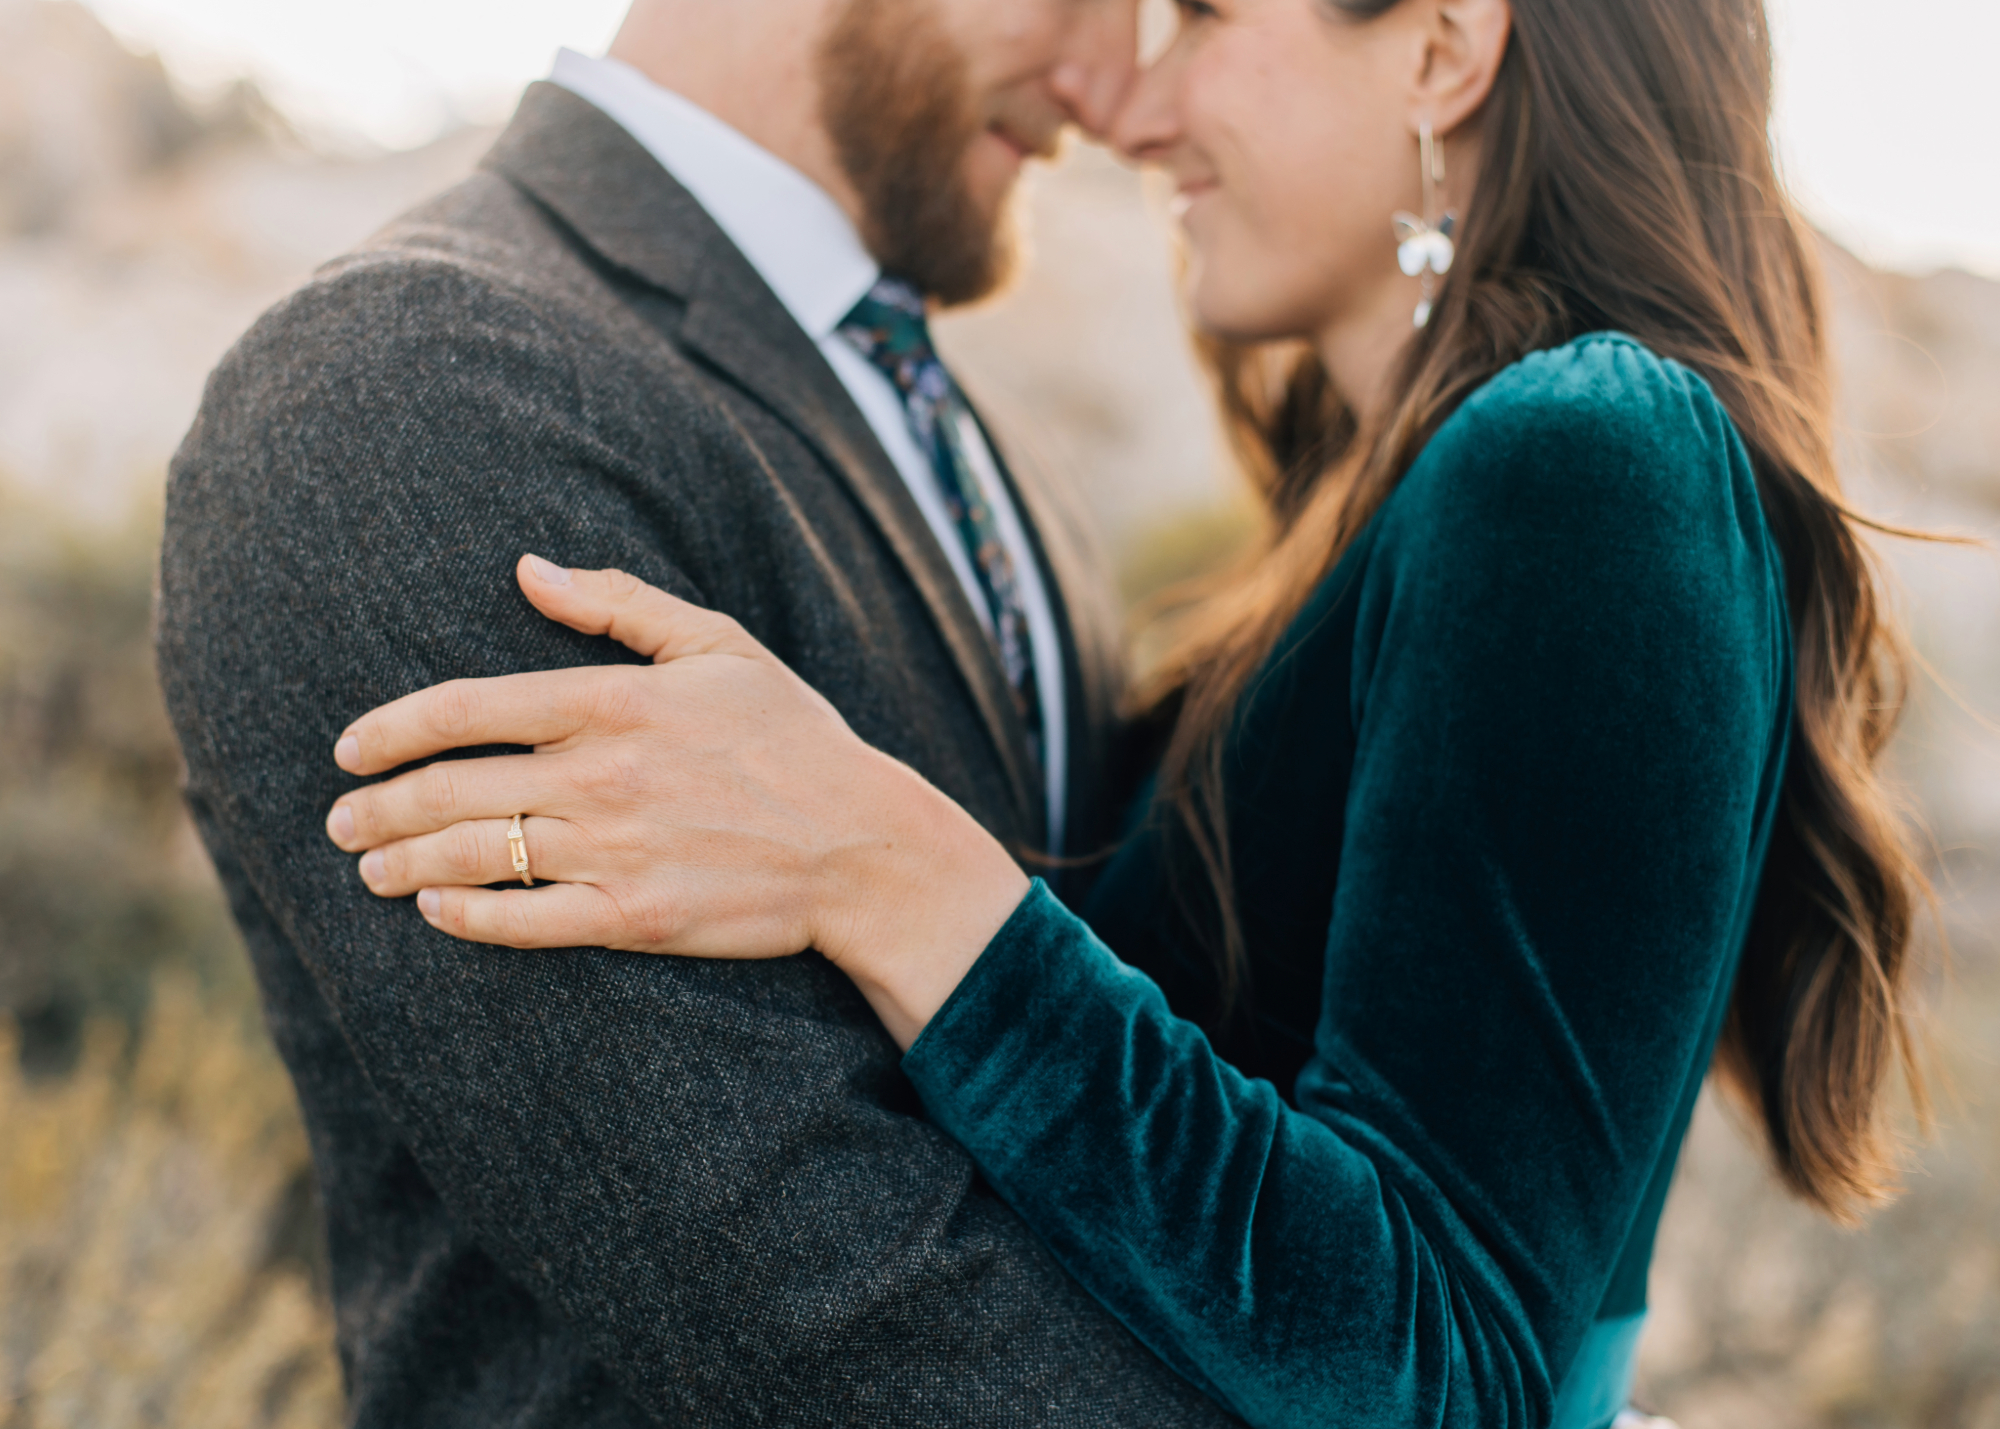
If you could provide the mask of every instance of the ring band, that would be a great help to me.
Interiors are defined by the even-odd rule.
[[[532,888],[534,884],[531,874],[521,814],[515,814],[507,833],[513,868],[525,886]]]

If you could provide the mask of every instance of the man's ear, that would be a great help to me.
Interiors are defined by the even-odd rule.
[[[1513,24],[1510,0],[1428,0],[1424,57],[1412,101],[1412,120],[1427,119],[1439,135],[1448,135],[1478,112],[1489,95],[1505,55]]]

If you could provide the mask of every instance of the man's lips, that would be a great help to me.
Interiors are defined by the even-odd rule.
[[[1003,125],[989,125],[987,132],[1012,150],[1018,163],[1033,158],[1047,160],[1053,158],[1057,151],[1060,134],[1060,129],[1053,129],[1037,137],[1027,137]]]

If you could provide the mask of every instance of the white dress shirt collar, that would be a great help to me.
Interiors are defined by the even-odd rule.
[[[550,80],[589,101],[629,132],[684,186],[756,268],[799,325],[816,341],[827,338],[878,278],[880,270],[848,216],[818,184],[723,121],[617,59],[587,57],[565,48],[557,56]]]

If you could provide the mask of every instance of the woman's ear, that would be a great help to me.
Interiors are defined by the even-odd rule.
[[[1512,12],[1509,0],[1431,0],[1426,7],[1426,46],[1412,108],[1412,129],[1418,119],[1427,119],[1439,135],[1448,135],[1480,110],[1494,84],[1511,35]]]

